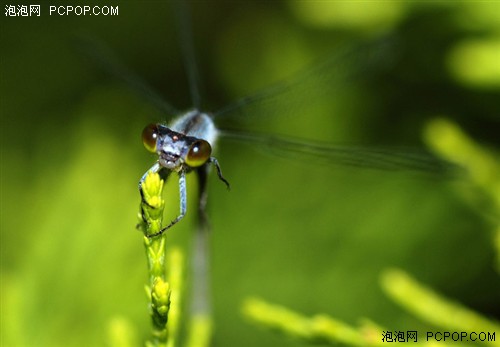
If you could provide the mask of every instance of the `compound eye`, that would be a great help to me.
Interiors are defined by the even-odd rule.
[[[210,145],[207,141],[203,140],[198,140],[192,144],[187,155],[185,159],[186,164],[191,167],[198,167],[206,163],[209,158],[211,154],[211,150],[212,150]]]
[[[158,129],[156,124],[148,124],[144,129],[142,133],[142,140],[145,148],[150,152],[155,153],[156,151],[158,133]]]

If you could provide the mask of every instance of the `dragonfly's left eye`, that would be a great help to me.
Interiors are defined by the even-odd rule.
[[[145,127],[142,133],[142,140],[145,148],[150,152],[155,153],[156,151],[158,133],[158,129],[156,124],[149,124],[149,125]]]
[[[192,167],[198,167],[206,163],[210,157],[212,149],[210,145],[207,141],[203,140],[198,140],[192,144],[187,155],[185,159],[186,164]]]

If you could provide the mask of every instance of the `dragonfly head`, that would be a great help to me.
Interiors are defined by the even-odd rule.
[[[161,166],[174,171],[180,171],[185,165],[188,168],[195,168],[203,165],[210,159],[212,148],[208,142],[200,138],[185,135],[174,131],[165,126],[158,124],[150,124],[143,130],[142,137],[145,148],[152,153],[157,153],[159,157],[159,162]]]

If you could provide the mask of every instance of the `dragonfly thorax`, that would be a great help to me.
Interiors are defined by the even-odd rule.
[[[174,131],[183,134],[205,140],[213,147],[214,146],[218,135],[216,127],[211,117],[206,113],[201,112],[195,109],[187,112],[174,119],[169,128]]]

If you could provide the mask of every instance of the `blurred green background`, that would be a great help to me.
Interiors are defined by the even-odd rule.
[[[135,228],[139,203],[137,181],[156,159],[144,150],[139,137],[145,124],[168,118],[138,93],[98,68],[74,43],[81,36],[104,44],[120,60],[180,110],[190,107],[190,97],[170,4],[166,1],[126,1],[95,4],[120,7],[118,16],[49,15],[49,6],[59,3],[42,1],[40,17],[2,17],[1,42],[1,346],[108,346],[110,327],[120,321],[139,346],[149,335],[149,320],[143,286],[148,281],[141,234]],[[469,183],[430,175],[317,165],[314,160],[281,158],[232,142],[221,140],[216,155],[233,189],[228,193],[215,176],[210,178],[209,212],[213,228],[212,267],[216,346],[299,346],[304,344],[251,325],[241,315],[241,301],[255,295],[306,314],[325,313],[351,324],[366,316],[391,329],[426,331],[430,328],[386,298],[379,287],[378,276],[387,267],[400,267],[439,292],[487,316],[500,319],[500,280],[494,268],[493,221],[485,217],[489,208],[480,198],[465,199],[461,191],[474,192]],[[499,69],[500,7],[499,2],[371,2],[231,1],[191,2],[193,31],[206,110],[212,111],[312,66],[323,66],[292,91],[252,110],[256,129],[326,141],[366,145],[423,146],[422,130],[433,117],[451,118],[477,141],[492,149],[499,147],[500,83]],[[329,59],[351,42],[382,37],[396,38],[399,46],[378,66],[367,66],[363,49],[340,62]],[[172,244],[186,245],[194,226],[196,181],[190,176],[188,217],[170,232]],[[176,181],[171,181],[165,194],[167,216],[173,216],[179,208]],[[94,4],[74,1],[73,6]]]

